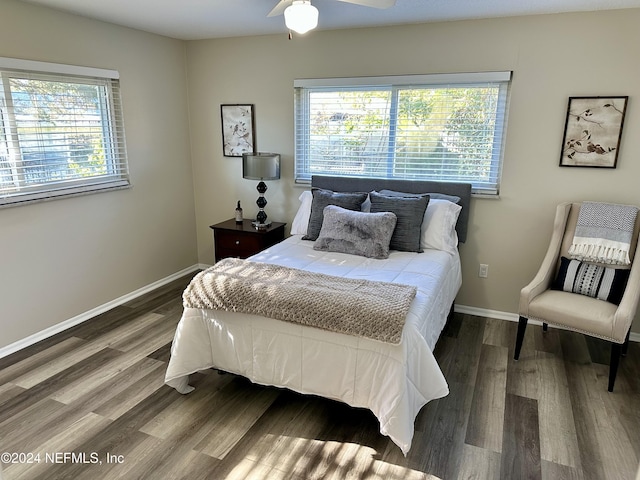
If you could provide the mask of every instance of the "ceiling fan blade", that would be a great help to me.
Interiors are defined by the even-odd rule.
[[[381,9],[389,8],[395,5],[396,0],[338,0],[346,3],[350,3],[359,5]]]
[[[293,3],[293,0],[280,0],[279,2],[271,11],[267,16],[268,17],[276,16],[281,15],[283,14],[285,9]]]

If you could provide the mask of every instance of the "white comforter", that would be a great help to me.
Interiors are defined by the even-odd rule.
[[[405,454],[409,451],[414,431],[415,416],[427,402],[448,395],[448,385],[432,353],[454,299],[461,285],[461,272],[459,256],[436,250],[427,250],[423,253],[392,252],[387,260],[377,260],[345,254],[314,251],[313,242],[301,240],[301,236],[295,235],[250,259],[339,276],[417,285],[418,290],[408,315],[400,344],[394,345],[360,337],[340,334],[257,316],[214,310],[185,309],[175,335],[165,382],[184,394],[192,390],[188,385],[188,374],[212,367],[242,375],[259,384],[280,386],[299,392],[339,400],[352,406],[369,408],[379,420],[381,433],[390,437]]]

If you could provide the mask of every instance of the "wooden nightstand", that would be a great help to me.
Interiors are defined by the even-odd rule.
[[[284,228],[287,223],[274,222],[265,230],[257,230],[252,225],[251,220],[245,219],[242,224],[236,224],[234,218],[226,221],[210,226],[214,233],[215,257],[216,262],[226,257],[246,258],[259,252],[283,240],[284,240]]]

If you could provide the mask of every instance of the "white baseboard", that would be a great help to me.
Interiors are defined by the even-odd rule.
[[[520,316],[516,313],[498,311],[474,307],[456,304],[454,307],[454,312],[497,319],[518,322]],[[630,341],[640,342],[640,334],[632,331],[629,337]],[[530,320],[529,323],[537,325],[541,325],[541,322]]]
[[[4,347],[0,348],[0,358],[2,358],[54,335],[88,320],[94,317],[152,291],[173,281],[183,276],[196,271],[205,269],[208,266],[201,264],[196,264],[148,285],[113,300],[81,314],[52,326],[46,329]]]
[[[519,318],[518,314],[493,310],[486,309],[456,304],[455,303],[454,310],[456,313],[460,313],[484,317],[504,320],[513,321],[517,322]]]

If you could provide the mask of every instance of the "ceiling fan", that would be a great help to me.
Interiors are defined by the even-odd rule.
[[[274,7],[268,15],[270,17],[284,14],[285,20],[285,24],[289,29],[301,34],[303,34],[316,27],[318,22],[318,9],[312,5],[310,0],[280,0],[278,4]],[[343,2],[381,9],[385,9],[395,5],[396,0],[337,0]]]

